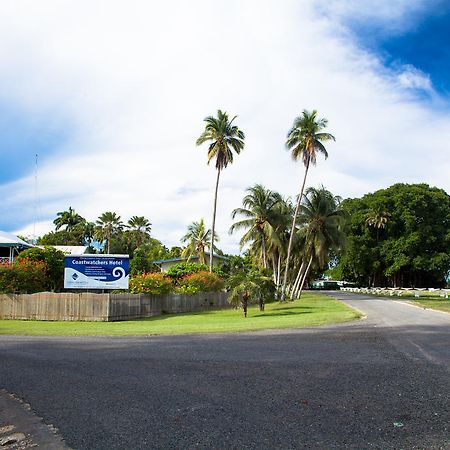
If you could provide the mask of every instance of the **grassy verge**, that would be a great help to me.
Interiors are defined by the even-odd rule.
[[[34,335],[147,335],[252,331],[267,329],[298,328],[345,322],[359,318],[360,314],[342,303],[323,295],[307,293],[299,300],[292,302],[267,304],[264,312],[260,312],[257,307],[249,307],[249,318],[244,318],[241,310],[230,309],[226,310],[179,314],[169,314],[146,319],[118,322],[83,322],[0,320],[0,334]]]
[[[414,299],[408,299],[409,302],[418,306],[425,308],[433,309],[448,312],[450,313],[450,299],[430,299],[420,298],[416,298]]]

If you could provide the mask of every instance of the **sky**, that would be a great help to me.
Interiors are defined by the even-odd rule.
[[[317,110],[319,116],[328,118],[328,129],[337,139],[327,145],[329,159],[319,158],[317,166],[310,170],[307,185],[323,185],[337,195],[354,198],[398,182],[425,183],[450,191],[450,2],[441,0],[375,0],[363,2],[354,0],[167,1],[63,0],[18,0],[1,4],[0,25],[0,230],[31,236],[51,231],[56,212],[72,208],[92,222],[104,211],[115,211],[125,222],[133,215],[144,215],[152,222],[152,234],[168,246],[177,245],[191,222],[202,218],[211,223],[215,177],[215,167],[206,165],[207,148],[194,145],[204,126],[203,119],[221,109],[227,111],[246,135],[245,149],[221,175],[217,222],[221,249],[232,254],[238,252],[240,235],[229,235],[232,209],[239,207],[246,189],[258,182],[291,198],[298,193],[303,174],[302,164],[293,162],[284,145],[287,131],[302,110]]]

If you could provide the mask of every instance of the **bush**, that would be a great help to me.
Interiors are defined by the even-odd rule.
[[[25,250],[17,256],[16,260],[17,264],[24,260],[26,260],[45,263],[46,267],[46,282],[43,290],[59,291],[63,288],[64,272],[64,253],[52,247],[40,248],[36,247]]]
[[[177,280],[191,274],[197,273],[201,271],[208,271],[208,266],[205,264],[194,263],[188,262],[184,262],[173,265],[169,268],[166,274],[176,281]]]
[[[164,294],[172,292],[174,290],[174,286],[170,278],[161,273],[144,273],[133,276],[130,280],[129,285],[130,292],[135,293],[158,294]]]
[[[9,265],[0,265],[0,292],[7,293],[33,293],[46,290],[48,283],[48,268],[45,262],[41,261],[36,261],[26,258],[22,258]]]
[[[216,274],[205,271],[199,271],[199,272],[184,276],[184,277],[178,280],[176,290],[177,292],[189,294],[195,294],[199,292],[217,292],[223,289],[225,285],[224,280]]]

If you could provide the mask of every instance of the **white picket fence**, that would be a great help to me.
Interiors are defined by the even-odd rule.
[[[383,296],[394,296],[398,297],[407,296],[412,296],[417,298],[438,297],[448,299],[450,294],[450,289],[420,288],[383,288],[379,287],[365,288],[346,287],[340,289],[341,291],[357,293],[376,295]]]

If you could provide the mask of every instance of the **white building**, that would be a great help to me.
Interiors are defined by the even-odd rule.
[[[34,247],[34,245],[28,243],[14,235],[6,232],[0,231],[0,263],[12,263],[15,257],[19,252],[28,248]]]

